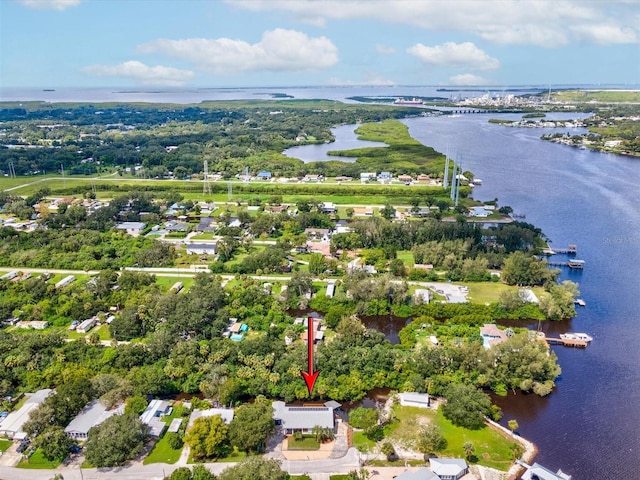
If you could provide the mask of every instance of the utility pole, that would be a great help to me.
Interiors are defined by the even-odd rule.
[[[204,162],[204,175],[203,194],[206,195],[211,195],[211,187],[209,181],[208,162],[206,159]]]

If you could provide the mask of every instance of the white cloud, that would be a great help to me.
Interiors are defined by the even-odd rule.
[[[440,0],[382,0],[372,1],[350,0],[251,0],[225,0],[239,8],[255,11],[281,11],[288,12],[297,19],[316,25],[323,25],[329,20],[368,19],[438,31],[459,31],[473,34],[485,40],[501,44],[535,45],[545,47],[559,47],[576,40],[594,41],[602,44],[603,34],[586,35],[580,31],[581,25],[590,24],[608,25],[620,31],[615,37],[619,43],[640,42],[640,30],[637,20],[637,1],[573,0],[531,0],[482,2],[475,0],[444,1]]]
[[[455,75],[449,78],[450,85],[461,86],[470,86],[489,85],[492,83],[484,78],[476,75],[466,73],[468,74],[463,74]]]
[[[321,69],[334,65],[338,60],[337,47],[326,37],[311,38],[302,32],[281,29],[264,32],[260,42],[253,44],[244,41],[225,38],[214,39],[196,38],[177,40],[159,39],[140,45],[137,50],[146,53],[159,52],[191,62],[195,67],[205,69],[221,75],[252,71],[304,71]]]
[[[128,61],[121,64],[113,66],[103,65],[94,65],[85,67],[81,70],[90,75],[101,76],[109,76],[131,78],[144,85],[180,86],[195,77],[194,71],[184,70],[159,65],[151,67],[144,64],[138,61]]]
[[[395,53],[395,48],[380,44],[376,44],[375,47],[376,52],[383,55],[390,55]]]
[[[490,56],[471,42],[466,42],[458,44],[451,42],[447,42],[443,44],[431,47],[419,43],[407,49],[407,53],[418,57],[423,63],[428,64],[442,66],[449,66],[467,69],[478,70],[492,70],[500,67],[500,62],[496,59]]]
[[[589,24],[587,25],[579,25],[571,27],[572,31],[577,38],[582,40],[589,41],[602,45],[615,44],[636,43],[638,40],[638,33],[631,28],[618,26],[613,24]]]
[[[57,10],[61,11],[73,7],[78,6],[82,0],[19,0],[21,4],[29,8],[38,9],[44,9]]]

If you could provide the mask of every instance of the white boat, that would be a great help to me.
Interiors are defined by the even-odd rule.
[[[588,342],[590,342],[594,339],[591,336],[585,333],[565,333],[559,335],[561,339],[568,340],[580,340]]]

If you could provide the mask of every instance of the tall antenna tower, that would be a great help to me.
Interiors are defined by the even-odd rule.
[[[63,181],[63,187],[66,187],[66,180],[64,174],[64,168],[62,162],[60,165],[61,169],[61,173]]]
[[[15,167],[13,161],[12,161],[8,163],[9,170],[9,174],[11,178],[16,178]]]
[[[454,200],[455,192],[457,181],[457,170],[458,166],[454,161],[453,163],[453,169],[451,181],[451,185],[450,198],[452,200]]]
[[[211,195],[211,188],[209,180],[208,163],[207,159],[204,162],[204,173],[203,194],[206,195]]]
[[[461,163],[459,166],[459,174],[457,177],[455,193],[454,203],[457,208],[459,201],[459,195],[461,183],[461,179],[462,173],[463,171]]]
[[[448,178],[450,161],[449,154],[447,149],[445,164],[444,175],[443,184],[443,188],[446,190],[448,186]]]
[[[231,202],[232,198],[232,183],[230,179],[228,182],[228,201]]]

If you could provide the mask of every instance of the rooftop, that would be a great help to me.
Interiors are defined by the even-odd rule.
[[[65,432],[74,436],[78,434],[86,436],[90,428],[91,428],[100,424],[110,417],[116,414],[122,414],[124,410],[122,406],[111,410],[108,410],[102,403],[97,400],[94,400],[86,405],[81,411],[69,424],[65,429]]]

